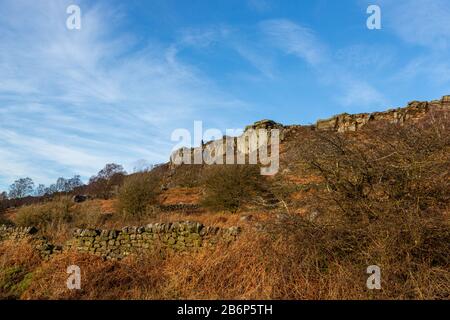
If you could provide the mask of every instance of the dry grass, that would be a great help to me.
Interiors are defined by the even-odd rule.
[[[251,222],[261,222],[266,221],[273,218],[273,214],[266,212],[249,212],[241,211],[240,213],[218,212],[213,213],[209,212],[206,212],[191,214],[187,216],[179,211],[179,213],[173,212],[175,213],[162,214],[156,217],[153,222],[161,221],[166,222],[170,222],[183,221],[187,220],[199,222],[207,226],[214,226],[224,228],[235,226],[245,226],[248,224],[246,222],[241,220],[242,216],[248,215],[251,216]]]
[[[250,246],[248,241],[255,238],[247,234],[247,238],[239,241],[228,247],[220,246],[213,250],[209,249],[187,255],[174,254],[161,259],[160,255],[132,256],[120,261],[105,261],[95,256],[70,252],[56,256],[51,260],[40,265],[35,272],[34,279],[30,287],[22,295],[21,299],[252,299],[270,299],[276,284],[272,273],[264,256],[264,246]],[[82,290],[67,290],[66,285],[67,276],[66,268],[71,265],[77,265],[81,268],[82,284]]]
[[[201,188],[197,187],[190,188],[186,187],[182,188],[173,188],[165,191],[160,195],[158,199],[160,204],[164,205],[185,204],[199,204],[201,200],[202,194]]]
[[[379,260],[382,270],[383,287],[381,291],[371,291],[366,288],[366,265],[353,257],[359,253],[345,254],[345,247],[352,242],[353,234],[343,233],[336,239],[332,232],[326,232],[294,223],[290,226],[303,231],[303,238],[299,238],[299,233],[284,223],[286,232],[282,236],[275,232],[255,232],[248,228],[237,241],[229,245],[222,244],[212,249],[204,249],[197,253],[161,255],[156,252],[137,256],[131,256],[121,261],[106,261],[96,256],[68,251],[44,262],[37,257],[26,243],[17,244],[5,243],[0,244],[1,270],[13,266],[20,266],[26,273],[32,273],[32,278],[20,292],[20,299],[263,299],[448,299],[450,274],[448,268],[437,265],[431,268],[423,257],[406,267],[401,260],[397,263],[387,260]],[[66,285],[67,275],[66,270],[69,265],[78,265],[82,271],[81,290],[67,290]],[[374,243],[370,253],[383,252],[386,244]],[[384,258],[392,254],[390,247]],[[405,270],[410,276],[402,278]],[[428,258],[434,254],[427,251]],[[24,274],[18,282],[23,282]],[[443,250],[437,247],[436,253]],[[302,246],[297,245],[303,240]]]
[[[26,241],[3,241],[0,246],[0,299],[18,299],[26,289],[27,290],[32,281],[34,275],[33,272],[37,266],[41,264],[41,259],[33,248]]]
[[[48,237],[52,241],[58,243],[62,243],[71,237],[71,231],[76,227],[85,228],[90,227],[94,228],[103,226],[110,217],[102,213],[100,201],[89,201],[78,204],[74,204],[69,197],[58,197],[55,200],[41,204],[35,204],[22,207],[18,209],[13,220],[14,223],[19,226],[34,226],[38,228],[41,235]]]
[[[56,256],[51,260],[42,264],[35,273],[35,279],[32,284],[22,296],[21,299],[143,299],[146,297],[155,297],[157,288],[161,286],[162,277],[160,271],[163,260],[149,256],[131,257],[119,262],[117,261],[105,261],[96,256],[71,252],[66,253]],[[82,286],[81,290],[71,290],[67,289],[66,282],[69,275],[66,273],[67,267],[75,264],[81,268],[81,282]]]

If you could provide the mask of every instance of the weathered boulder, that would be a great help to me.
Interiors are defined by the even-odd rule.
[[[75,195],[72,197],[72,201],[75,203],[81,203],[86,201],[90,198],[88,196],[84,195]]]

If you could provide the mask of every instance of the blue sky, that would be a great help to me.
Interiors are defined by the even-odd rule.
[[[395,0],[390,1],[336,0],[299,1],[240,0],[64,1],[0,0],[0,189],[6,189],[16,178],[30,176],[37,183],[51,184],[60,176],[80,174],[85,180],[109,162],[121,163],[129,171],[140,158],[154,164],[166,161],[175,142],[170,139],[172,131],[177,128],[193,129],[193,122],[201,119],[205,128],[239,128],[266,117],[285,124],[306,124],[343,112],[367,112],[403,106],[410,100],[432,100],[450,93],[450,2],[446,0]],[[369,4],[379,4],[382,14],[382,30],[368,30],[366,10]],[[66,8],[71,4],[78,4],[82,11],[82,30],[68,30]]]

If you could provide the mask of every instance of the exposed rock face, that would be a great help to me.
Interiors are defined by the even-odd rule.
[[[349,115],[351,114],[344,114],[338,115],[326,120],[321,120],[317,121],[316,128],[318,130],[325,130],[341,132],[357,131],[358,130],[368,123],[374,121],[387,121],[391,123],[395,123],[402,124],[408,121],[417,121],[425,116],[430,110],[434,110],[446,108],[450,108],[450,96],[444,96],[441,100],[437,100],[429,102],[414,101],[409,103],[407,107],[403,108],[392,109],[384,112],[365,113]]]
[[[255,130],[262,129],[270,130],[273,129],[282,129],[283,127],[283,125],[272,120],[268,120],[267,119],[259,121],[256,122],[252,125],[247,126],[245,129],[245,131],[247,131],[251,129]]]
[[[209,164],[216,163],[218,159],[221,159],[220,163],[227,163],[226,155],[231,155],[237,157],[243,157],[256,152],[261,148],[265,146],[270,147],[272,143],[272,136],[276,136],[272,130],[278,130],[278,136],[281,141],[284,138],[283,133],[284,125],[271,120],[262,120],[246,127],[243,134],[237,137],[224,136],[222,139],[202,143],[202,146],[193,148],[181,148],[172,153],[171,157],[170,168],[173,169],[176,163],[193,164],[200,164],[205,163]],[[261,133],[264,129],[266,132]]]
[[[343,132],[352,132],[360,129],[369,122],[376,121],[384,121],[401,124],[411,121],[417,121],[424,117],[430,110],[446,109],[450,109],[450,95],[446,95],[440,100],[436,100],[429,102],[414,101],[409,103],[407,107],[388,110],[384,112],[365,113],[355,114],[340,114],[325,120],[318,120],[316,125],[308,126],[295,125],[285,126],[272,120],[262,120],[246,127],[243,136],[228,139],[224,138],[216,141],[211,141],[198,148],[183,148],[178,150],[172,154],[181,159],[184,154],[191,154],[191,163],[194,163],[195,155],[202,154],[204,150],[210,146],[215,145],[217,150],[220,150],[220,154],[234,154],[232,153],[247,155],[257,151],[258,145],[254,142],[258,139],[247,139],[253,135],[257,138],[259,137],[258,129],[266,129],[270,138],[272,129],[278,129],[280,142],[284,140],[288,137],[302,130],[321,130]],[[270,146],[271,141],[269,138],[266,145]],[[170,162],[171,168],[174,167],[173,161]]]
[[[441,105],[444,107],[449,108],[450,106],[450,95],[446,95],[448,96],[444,96],[441,100]]]

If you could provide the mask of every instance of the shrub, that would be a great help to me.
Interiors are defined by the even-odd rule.
[[[448,269],[450,232],[447,214],[450,200],[450,152],[450,118],[444,113],[437,117],[430,117],[419,124],[405,125],[385,124],[369,125],[358,133],[340,134],[332,132],[314,132],[298,146],[298,156],[300,160],[308,163],[313,170],[325,180],[325,186],[315,200],[316,215],[307,217],[292,217],[278,226],[272,233],[282,236],[282,242],[290,245],[289,256],[279,255],[278,262],[287,266],[297,263],[302,273],[309,276],[308,282],[319,288],[325,283],[333,283],[333,287],[320,291],[335,290],[338,296],[371,298],[371,294],[364,289],[365,271],[369,265],[380,265],[383,274],[382,289],[375,297],[381,298],[424,299],[448,299],[450,273]],[[349,288],[349,283],[357,290]]]
[[[122,186],[119,191],[117,202],[117,206],[118,212],[123,214],[126,217],[130,217],[142,216],[150,213],[153,205],[156,203],[156,198],[158,194],[160,184],[159,179],[155,179],[155,177],[147,173],[138,173],[126,177]]]
[[[79,228],[99,228],[103,227],[106,222],[111,218],[111,215],[109,214],[102,213],[101,204],[100,200],[94,200],[90,201],[87,201],[73,205],[70,209],[70,212],[72,216],[72,220],[71,224]]]
[[[242,165],[223,165],[212,167],[205,179],[205,186],[206,194],[202,202],[205,207],[217,210],[223,210],[235,212],[262,190],[263,186],[263,182],[258,166]]]
[[[63,241],[70,237],[71,229],[76,227],[81,228],[99,228],[105,223],[108,216],[102,213],[98,201],[88,201],[78,204],[74,204],[69,197],[64,196],[42,204],[37,204],[25,206],[18,209],[14,222],[19,226],[34,226],[44,235],[55,241]]]
[[[371,125],[356,135],[351,134],[345,135],[334,133],[313,132],[307,141],[303,142],[299,149],[299,157],[305,161],[323,177],[329,192],[325,195],[330,199],[326,206],[337,205],[342,218],[358,221],[379,219],[382,214],[413,210],[419,214],[424,212],[426,208],[442,209],[450,201],[450,155],[450,117],[444,113],[437,118],[431,117],[418,124],[405,125],[383,124]]]
[[[18,226],[33,226],[43,230],[52,229],[59,225],[68,223],[73,220],[73,216],[70,211],[70,208],[72,204],[69,197],[62,197],[44,204],[24,206],[18,209],[16,216],[15,221]]]
[[[171,178],[171,185],[181,187],[185,187],[189,188],[198,187],[201,182],[201,176],[205,166],[193,164],[189,165],[184,164],[175,168],[175,174]]]
[[[117,194],[117,189],[121,186],[125,177],[126,173],[122,166],[117,164],[112,163],[107,165],[101,170],[100,170],[96,176],[91,177],[87,186],[83,187],[83,190],[90,195],[101,198],[105,199],[109,199]]]
[[[2,225],[13,226],[14,224],[11,220],[5,217],[4,215],[0,214],[0,225]]]

